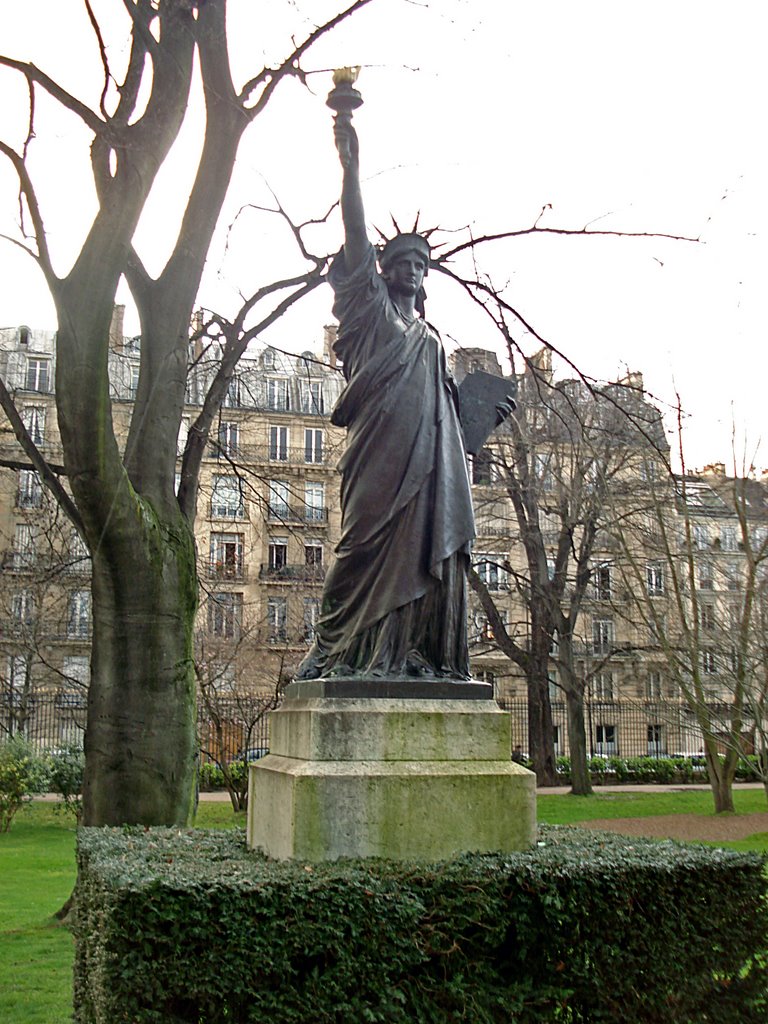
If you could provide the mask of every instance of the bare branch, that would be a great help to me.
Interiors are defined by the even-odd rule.
[[[17,60],[0,54],[0,64],[16,70],[25,76],[29,82],[34,82],[43,88],[64,107],[76,115],[97,135],[101,133],[105,126],[103,122],[96,113],[43,72],[33,64]]]
[[[58,280],[53,270],[47,243],[47,238],[34,187],[26,169],[23,159],[8,145],[0,140],[0,151],[6,155],[13,165],[19,179],[21,190],[27,202],[32,220],[35,240],[38,246],[37,255],[22,245],[39,263],[49,285],[53,285]]]
[[[252,93],[260,86],[265,86],[253,107],[247,108],[248,115],[252,119],[265,107],[276,87],[283,77],[290,76],[305,77],[299,63],[301,58],[312,45],[342,22],[372,1],[370,0],[356,0],[350,6],[325,23],[317,27],[302,43],[298,44],[288,58],[275,69],[265,68],[256,76],[246,83],[240,93],[240,99],[244,106]]]
[[[79,513],[74,503],[64,488],[53,469],[44,458],[32,439],[1,376],[0,378],[0,405],[8,419],[21,446],[46,487],[72,522],[81,536],[85,539],[84,527]]]
[[[106,53],[106,49],[100,27],[92,7],[91,0],[84,0],[87,13],[96,37],[103,68],[104,70],[104,85],[100,96],[99,107],[104,119],[108,120],[108,113],[106,109],[105,102],[110,80],[112,77]]]

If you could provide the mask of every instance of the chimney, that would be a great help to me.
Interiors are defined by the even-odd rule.
[[[338,325],[333,324],[331,325],[325,325],[323,329],[323,354],[324,360],[331,368],[335,369],[337,365],[337,360],[335,351],[333,347],[336,341],[338,332]]]
[[[708,476],[725,477],[726,473],[725,463],[720,462],[705,465],[701,472],[701,475]]]
[[[109,342],[110,348],[114,351],[122,351],[124,347],[124,339],[123,328],[125,309],[125,304],[114,304],[109,332]]]
[[[628,371],[626,375],[618,382],[623,385],[624,385],[641,394],[644,392],[644,380],[643,373],[639,371]]]

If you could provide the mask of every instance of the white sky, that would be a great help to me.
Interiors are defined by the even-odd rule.
[[[671,403],[677,389],[687,412],[686,457],[689,467],[722,460],[730,465],[734,423],[739,453],[746,437],[757,467],[768,466],[764,420],[768,259],[768,154],[763,127],[768,68],[765,53],[768,7],[762,0],[722,3],[708,0],[542,0],[532,3],[492,0],[375,0],[359,16],[306,56],[306,71],[362,63],[359,86],[366,103],[357,113],[368,221],[387,230],[391,214],[408,227],[420,209],[422,225],[453,229],[472,223],[475,233],[529,227],[547,203],[543,226],[669,233],[702,239],[700,243],[659,239],[528,237],[488,247],[480,264],[534,328],[588,374],[613,380],[628,369],[643,371],[649,392]],[[310,76],[310,89],[287,81],[246,135],[199,299],[204,306],[232,314],[242,293],[301,265],[278,219],[241,207],[270,203],[267,182],[296,220],[322,215],[337,197],[340,175],[324,100],[331,83],[328,73]],[[92,105],[99,99],[100,65],[80,0],[0,2],[0,44],[4,53],[32,60]],[[54,117],[52,104],[41,99],[32,159],[58,269],[63,273],[88,228],[94,204],[87,161],[88,137],[71,117]],[[332,0],[230,0],[233,73],[238,84],[287,51],[291,33],[300,39],[310,26],[306,11],[318,20],[337,9]],[[171,245],[195,161],[195,116],[157,184],[135,244],[152,272],[160,271]],[[0,241],[0,326],[55,327],[54,309],[33,263],[11,244]],[[456,289],[432,274],[428,281],[429,315],[452,343],[500,347],[493,330]],[[330,319],[331,292],[324,288],[272,330],[266,340],[295,351],[318,347],[322,324]],[[19,146],[25,131],[26,88],[12,72],[0,68],[0,137]],[[126,24],[121,0],[96,0],[114,61],[125,55]],[[6,162],[0,162],[0,232],[18,237],[16,187]],[[318,252],[342,242],[337,215],[311,237]],[[539,345],[519,332],[527,352]]]

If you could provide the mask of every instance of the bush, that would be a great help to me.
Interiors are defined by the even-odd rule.
[[[67,809],[72,811],[79,822],[81,814],[81,796],[85,763],[84,751],[80,746],[71,745],[48,753],[49,783],[50,791],[61,796]]]
[[[211,762],[207,762],[200,765],[199,772],[199,788],[203,791],[209,791],[224,788],[225,783],[223,773],[219,766]]]
[[[755,1024],[766,1021],[768,918],[763,860],[757,855],[559,828],[543,829],[535,851],[508,855],[468,855],[440,864],[348,860],[326,864],[276,863],[246,850],[242,832],[131,828],[79,830],[76,915],[75,1020],[81,1024],[254,1024],[268,1020],[274,1024],[459,1024]]]
[[[30,800],[33,794],[47,791],[49,778],[47,765],[44,760],[37,755],[29,743],[21,737],[15,737],[0,746],[0,832],[7,832],[10,828],[13,818],[24,802]]]

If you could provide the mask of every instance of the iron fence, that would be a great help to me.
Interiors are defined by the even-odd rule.
[[[670,701],[631,702],[627,701],[590,702],[585,705],[585,721],[588,753],[592,756],[697,756],[703,749],[701,733],[691,712],[681,703]],[[17,693],[0,693],[0,741],[16,734],[24,736],[37,750],[53,750],[74,744],[82,745],[86,721],[87,695],[84,690],[54,694],[33,694],[24,699]],[[198,715],[198,734],[201,763],[257,757],[269,749],[269,720],[273,702],[269,698],[217,696],[208,707],[201,699]],[[528,709],[526,701],[499,699],[500,706],[511,714],[512,746],[528,751]],[[567,709],[564,702],[553,702],[552,707],[556,754],[567,755],[569,750]],[[713,722],[721,721],[725,732],[729,712],[728,705],[712,704],[711,711]],[[746,730],[742,739],[745,752],[750,752],[749,734]]]
[[[87,696],[83,691],[53,694],[33,694],[25,698],[17,693],[0,695],[0,742],[15,736],[22,736],[38,751],[53,751],[72,746],[82,746],[86,724]],[[254,759],[269,749],[269,709],[271,702],[256,698],[217,698],[214,715],[206,714],[202,706],[198,718],[198,738],[201,763],[241,758]]]

